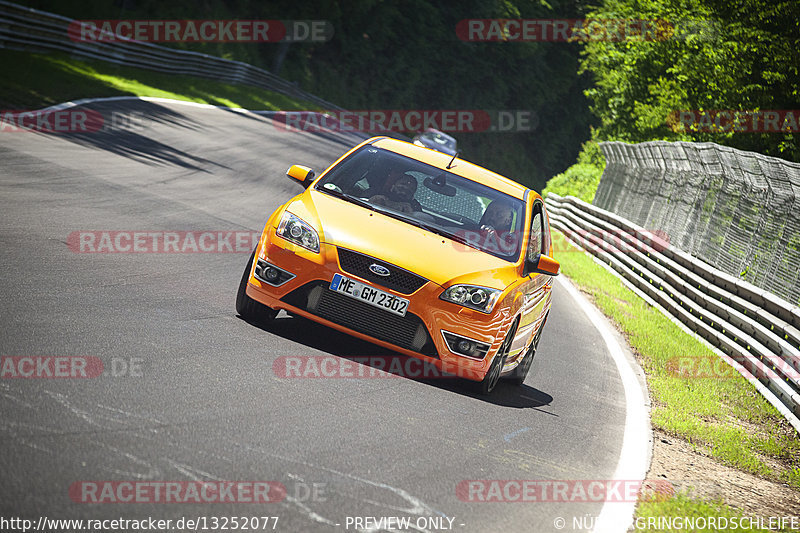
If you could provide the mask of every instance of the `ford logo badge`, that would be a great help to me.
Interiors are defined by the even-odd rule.
[[[374,263],[369,266],[369,270],[373,273],[379,276],[386,277],[390,275],[390,270],[384,266]]]

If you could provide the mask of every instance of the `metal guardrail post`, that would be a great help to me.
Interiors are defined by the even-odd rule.
[[[800,308],[778,297],[733,277],[698,260],[652,233],[626,219],[575,198],[549,194],[546,199],[551,226],[563,232],[572,243],[597,257],[619,275],[655,301],[672,317],[678,320],[739,364],[746,378],[763,384],[760,390],[800,433],[800,350]]]
[[[743,276],[749,283],[796,305],[800,304],[800,243],[800,164],[712,143],[651,141],[637,144],[614,142],[599,143],[607,164],[593,201],[594,205],[618,214],[642,226],[660,228],[670,233],[674,245],[738,279]]]

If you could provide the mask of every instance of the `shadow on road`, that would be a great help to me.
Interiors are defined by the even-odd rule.
[[[250,324],[262,330],[309,348],[351,361],[356,364],[394,375],[402,379],[408,379],[456,394],[500,406],[522,409],[532,408],[552,416],[559,416],[539,408],[549,405],[554,400],[552,396],[529,385],[515,386],[502,380],[490,395],[482,395],[472,390],[474,382],[452,376],[444,376],[432,378],[408,377],[403,370],[405,366],[401,361],[413,359],[405,355],[350,336],[302,317],[292,317],[282,314],[269,324]],[[393,368],[390,364],[376,366],[387,358],[398,358],[401,362]],[[310,352],[290,355],[311,356],[316,355]],[[364,369],[363,374],[367,375],[371,370]]]
[[[225,168],[229,167],[179,149],[152,138],[152,132],[148,131],[155,124],[195,131],[203,129],[204,125],[179,112],[154,102],[132,100],[123,102],[99,102],[73,108],[70,111],[86,110],[94,113],[87,122],[91,131],[60,133],[50,133],[38,132],[42,135],[55,136],[83,147],[99,149],[151,165],[162,164],[173,165],[200,172],[210,172],[209,167]],[[97,119],[102,115],[102,123]]]

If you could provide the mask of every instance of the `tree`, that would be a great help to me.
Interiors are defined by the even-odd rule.
[[[581,71],[592,75],[594,86],[586,92],[601,123],[595,133],[597,139],[636,142],[658,139],[675,140],[710,141],[800,162],[800,136],[796,133],[760,133],[684,128],[677,118],[676,111],[761,110],[791,110],[797,107],[800,78],[800,3],[795,1],[749,0],[699,0],[605,0],[589,16],[601,19],[621,19],[632,18],[664,21],[666,30],[657,41],[630,40],[616,42],[593,42],[587,45],[582,56]],[[705,113],[705,118],[716,117],[716,113]]]

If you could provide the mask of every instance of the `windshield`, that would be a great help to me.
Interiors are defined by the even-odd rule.
[[[368,145],[359,149],[322,177],[315,187],[319,191],[334,195],[444,236],[513,263],[519,257],[521,238],[524,221],[524,202],[489,187],[396,153]]]

